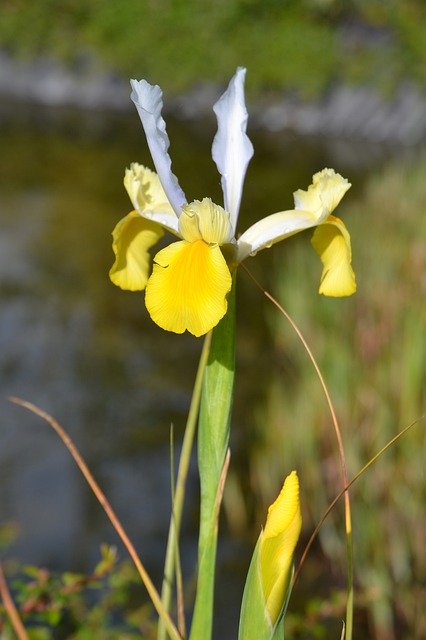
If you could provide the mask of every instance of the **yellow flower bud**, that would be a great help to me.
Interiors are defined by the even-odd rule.
[[[299,497],[299,483],[297,473],[293,470],[285,480],[279,496],[269,508],[265,527],[260,537],[259,560],[263,592],[265,600],[265,606],[272,625],[276,624],[285,602],[290,581],[295,547],[300,534],[302,522]]]

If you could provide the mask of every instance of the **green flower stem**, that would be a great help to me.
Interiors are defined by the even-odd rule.
[[[215,568],[218,528],[219,505],[225,460],[228,448],[235,368],[235,277],[228,302],[228,310],[225,316],[213,331],[211,347],[203,384],[199,425],[198,446],[198,459],[200,478],[200,489],[201,493],[197,591],[190,635],[190,640],[210,640],[212,632]]]
[[[185,489],[199,410],[203,379],[207,363],[211,342],[211,332],[205,336],[195,381],[182,445],[172,510],[172,516],[170,521],[166,553],[164,573],[161,596],[162,603],[166,611],[169,612],[173,587],[175,560],[178,547],[178,543],[185,493]],[[163,620],[159,619],[157,636],[158,640],[164,640],[168,637]]]

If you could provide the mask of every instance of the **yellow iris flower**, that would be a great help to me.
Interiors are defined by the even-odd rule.
[[[116,259],[110,271],[111,282],[125,290],[145,290],[145,302],[152,319],[164,329],[178,333],[186,331],[200,337],[214,327],[227,312],[227,297],[232,285],[231,271],[243,260],[258,251],[307,228],[316,227],[312,240],[313,246],[324,264],[319,293],[330,296],[349,296],[356,291],[355,279],[351,264],[351,250],[349,233],[341,220],[331,214],[350,186],[349,182],[329,168],[315,174],[307,191],[298,190],[294,193],[295,209],[271,214],[254,224],[237,239],[236,228],[246,169],[253,154],[253,147],[246,133],[248,116],[244,96],[245,69],[239,68],[214,108],[218,124],[218,130],[213,142],[212,155],[220,174],[224,200],[223,208],[207,198],[188,202],[171,169],[171,160],[168,153],[169,142],[162,114],[162,92],[160,88],[145,81],[132,80],[132,98],[138,111],[157,173],[135,162],[125,173],[124,184],[134,207],[133,211],[119,221],[113,232],[113,249]],[[180,239],[156,253],[151,275],[149,250],[163,237],[164,229]]]

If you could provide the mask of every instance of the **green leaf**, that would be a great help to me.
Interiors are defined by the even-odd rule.
[[[229,296],[227,313],[213,331],[211,347],[203,382],[198,435],[198,458],[201,496],[199,545],[198,550],[198,575],[196,599],[190,635],[190,640],[210,640],[212,632],[214,584],[218,527],[219,503],[218,492],[229,442],[230,418],[232,406],[235,368],[235,279]]]
[[[245,585],[241,609],[238,640],[271,640],[274,631],[269,618],[266,613],[266,608],[261,579],[259,557],[260,543],[261,537],[260,535],[252,557]]]
[[[259,555],[260,549],[261,534],[256,545],[249,568],[244,590],[240,616],[240,620],[238,640],[283,640],[284,636],[284,618],[286,613],[291,592],[292,578],[290,578],[289,585],[285,598],[284,604],[276,625],[272,626],[269,615],[267,614],[262,584]]]

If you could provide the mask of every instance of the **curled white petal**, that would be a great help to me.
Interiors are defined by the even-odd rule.
[[[289,210],[270,215],[259,221],[247,229],[240,237],[237,242],[237,261],[240,262],[250,255],[252,255],[264,248],[268,248],[277,242],[308,228],[316,226],[318,222],[314,214],[308,211],[298,210]]]
[[[132,91],[131,97],[136,107],[145,132],[147,141],[156,170],[164,190],[170,203],[179,217],[182,205],[186,203],[186,198],[175,177],[171,170],[171,161],[168,151],[170,143],[167,135],[165,122],[161,114],[163,105],[162,98],[162,91],[158,85],[152,85],[144,80],[131,80]]]
[[[246,70],[242,68],[238,68],[227,89],[213,107],[218,123],[218,130],[213,141],[212,156],[222,177],[221,183],[224,196],[224,207],[230,214],[233,233],[235,233],[242,192],[243,184],[248,164],[253,154],[253,147],[246,133],[248,115],[245,104],[244,95],[244,81]]]

